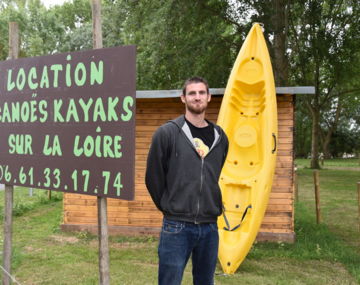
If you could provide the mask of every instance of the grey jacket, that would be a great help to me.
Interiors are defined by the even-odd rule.
[[[184,116],[180,116],[174,120],[168,122],[160,127],[154,134],[147,161],[147,165],[145,182],[149,192],[157,208],[162,211],[165,217],[170,219],[198,223],[203,223],[216,222],[217,218],[222,212],[222,201],[220,189],[218,183],[219,178],[222,167],[225,161],[228,149],[228,140],[225,133],[220,127],[209,122],[210,124],[214,125],[215,139],[213,144],[205,158],[201,158],[195,148],[189,127],[185,121]]]

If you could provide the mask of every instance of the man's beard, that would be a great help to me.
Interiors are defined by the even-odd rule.
[[[188,111],[192,113],[197,115],[201,114],[206,110],[207,106],[207,104],[203,105],[202,105],[199,107],[194,107],[193,105],[189,104],[185,105],[187,106]]]

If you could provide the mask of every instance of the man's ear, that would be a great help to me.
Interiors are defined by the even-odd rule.
[[[181,97],[180,95],[182,103],[185,103],[185,95],[183,94],[181,94]]]
[[[210,102],[211,100],[211,94],[209,92],[208,96],[208,100],[206,101]]]

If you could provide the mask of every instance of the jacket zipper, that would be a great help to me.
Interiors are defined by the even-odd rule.
[[[201,157],[201,167],[200,184],[200,188],[199,195],[197,203],[197,213],[196,211],[195,219],[194,223],[196,224],[200,223],[197,220],[199,214],[200,208],[200,200],[202,192],[203,182],[204,178],[203,175],[204,159],[205,158]]]
[[[196,224],[200,224],[199,223],[197,220],[200,210],[200,200],[202,192],[203,184],[204,177],[203,176],[204,158],[203,157],[199,157],[201,158],[201,169],[200,184],[200,188],[199,195],[197,203],[197,211],[195,217],[194,223]],[[212,150],[220,143],[221,139],[221,133],[217,141],[214,146],[210,149],[208,154],[206,155],[209,155]],[[198,155],[199,155],[196,150],[195,150]]]
[[[202,192],[203,182],[204,178],[203,176],[204,158],[199,155],[194,146],[191,142],[189,138],[185,135],[184,135],[186,138],[188,142],[192,147],[195,152],[201,159],[201,166],[200,187],[199,196],[197,202],[197,209],[194,221],[194,224],[199,224],[199,222],[197,220],[200,210],[200,200]],[[208,154],[206,155],[209,155],[212,150],[219,144],[222,138],[220,133],[217,141],[214,146],[210,149]]]

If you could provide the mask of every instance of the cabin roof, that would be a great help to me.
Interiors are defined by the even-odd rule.
[[[140,90],[136,91],[136,98],[174,98],[179,97],[183,90],[177,89],[174,90]],[[315,94],[315,87],[313,86],[298,86],[294,87],[276,87],[276,93],[279,94],[293,94],[291,95],[300,94]],[[223,95],[225,91],[225,88],[210,88],[210,93],[213,95]]]

